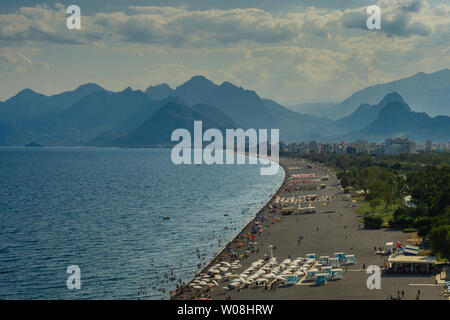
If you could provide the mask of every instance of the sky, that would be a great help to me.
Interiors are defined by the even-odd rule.
[[[68,1],[0,0],[0,100],[5,100],[26,87],[47,95],[74,89],[81,84],[94,82],[109,90],[118,91],[129,87],[144,90],[150,85],[166,83],[175,88],[195,75],[203,75],[218,84],[227,81],[257,92],[261,97],[273,99],[286,105],[304,102],[337,102],[368,86],[411,76],[418,72],[428,73],[450,67],[450,0],[232,0],[134,0],[72,0]],[[66,8],[73,3],[81,8],[81,30],[68,30],[66,26]],[[381,12],[381,30],[369,30],[365,24],[368,17],[366,10],[369,5],[379,5]]]

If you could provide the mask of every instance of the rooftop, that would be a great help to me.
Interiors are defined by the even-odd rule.
[[[388,260],[389,263],[406,263],[427,264],[435,264],[437,261],[436,257],[432,256],[415,256],[395,255],[391,255]]]

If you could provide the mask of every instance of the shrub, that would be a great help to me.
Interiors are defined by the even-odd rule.
[[[375,229],[379,229],[382,227],[383,223],[383,217],[378,215],[368,215],[363,218],[363,220],[365,228]]]

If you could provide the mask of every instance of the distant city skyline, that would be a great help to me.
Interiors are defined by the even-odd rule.
[[[25,88],[49,95],[73,89],[79,85],[94,82],[109,90],[120,91],[130,86],[134,89],[144,90],[150,85],[166,83],[173,88],[185,82],[195,75],[202,75],[217,83],[228,81],[284,104],[293,104],[303,102],[338,102],[355,92],[368,86],[411,76],[419,72],[429,73],[450,67],[450,3],[434,0],[346,0],[337,2],[324,0],[242,1],[197,0],[191,1],[172,0],[138,1],[47,1],[29,0],[19,1],[5,0],[0,3],[0,101],[5,100]],[[66,7],[74,3],[81,7],[82,30],[68,30],[66,26]],[[381,30],[367,30],[366,25],[366,7],[376,3],[381,9]]]

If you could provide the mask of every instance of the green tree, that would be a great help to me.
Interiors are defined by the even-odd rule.
[[[381,205],[382,202],[380,198],[374,198],[369,201],[369,204],[372,211],[372,214],[375,214],[376,208],[380,205]]]
[[[433,252],[449,260],[450,260],[450,225],[440,225],[435,227],[431,230],[430,237],[430,241]]]

